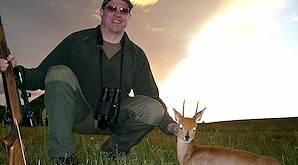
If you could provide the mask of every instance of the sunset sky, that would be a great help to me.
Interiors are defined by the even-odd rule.
[[[183,99],[186,99],[186,116],[192,116],[195,112],[195,105],[198,99],[200,103],[199,108],[208,107],[203,117],[204,122],[244,119],[288,117],[298,117],[298,111],[298,54],[298,0],[189,0],[185,1],[177,0],[133,0],[135,5],[127,30],[131,39],[144,49],[150,62],[156,80],[160,90],[161,98],[166,102],[170,115],[172,106],[181,111]],[[10,49],[17,57],[18,63],[28,67],[34,67],[69,34],[82,29],[94,27],[100,23],[99,10],[102,0],[14,0],[0,0],[0,11],[6,34],[7,41]]]

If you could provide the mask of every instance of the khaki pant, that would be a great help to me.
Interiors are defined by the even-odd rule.
[[[82,93],[77,79],[71,69],[63,65],[58,65],[49,68],[45,81],[45,104],[48,114],[49,121],[48,134],[48,153],[50,157],[62,157],[73,154],[76,150],[76,146],[73,134],[75,132],[82,134],[103,134],[103,132],[96,127],[96,122],[93,118],[94,114]],[[147,134],[157,126],[158,126],[163,117],[164,113],[163,109],[160,103],[154,99],[144,96],[139,95],[122,101],[118,119],[118,122],[120,127],[112,131],[107,131],[112,134],[105,144],[109,149],[115,152],[116,150],[128,153],[131,147],[137,143]]]

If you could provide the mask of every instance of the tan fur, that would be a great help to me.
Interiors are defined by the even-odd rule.
[[[219,147],[208,145],[202,145],[192,144],[191,142],[194,138],[196,133],[195,128],[197,127],[197,123],[201,118],[203,113],[206,108],[199,112],[192,118],[185,118],[178,112],[174,109],[176,121],[181,125],[177,134],[177,156],[180,164],[183,165],[280,165],[279,162],[269,157],[259,156],[255,154],[248,152],[229,148]]]

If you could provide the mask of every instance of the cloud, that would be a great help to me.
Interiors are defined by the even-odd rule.
[[[205,121],[216,121],[259,118],[284,117],[297,116],[297,106],[295,101],[298,91],[297,85],[298,79],[293,75],[297,74],[297,65],[298,59],[286,43],[275,42],[274,37],[278,36],[275,30],[275,26],[278,25],[280,14],[285,7],[284,1],[275,1],[277,0],[263,1],[254,0],[240,1],[236,0],[231,4],[227,5],[216,15],[210,19],[193,39],[189,46],[189,55],[174,68],[168,79],[160,88],[161,97],[169,107],[179,107],[183,99],[194,102],[199,99],[208,104],[208,113],[204,118]],[[187,116],[191,116],[195,112],[191,109],[185,112]]]
[[[298,15],[295,13],[294,13],[291,19],[293,22],[298,22]]]
[[[95,9],[93,14],[91,15],[94,17],[99,20],[101,19],[100,14],[100,9]]]
[[[137,6],[144,6],[153,5],[159,1],[157,0],[131,0],[134,5]]]
[[[145,29],[150,31],[153,32],[161,32],[165,31],[165,29],[160,27],[152,27],[149,25],[148,24],[145,28]]]

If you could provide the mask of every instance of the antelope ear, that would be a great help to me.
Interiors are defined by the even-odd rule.
[[[196,112],[195,116],[192,118],[195,119],[196,123],[198,123],[202,117],[203,114],[207,107],[204,108],[204,109],[197,113]]]
[[[175,117],[175,119],[179,124],[182,119],[184,117],[174,108],[173,109]]]

